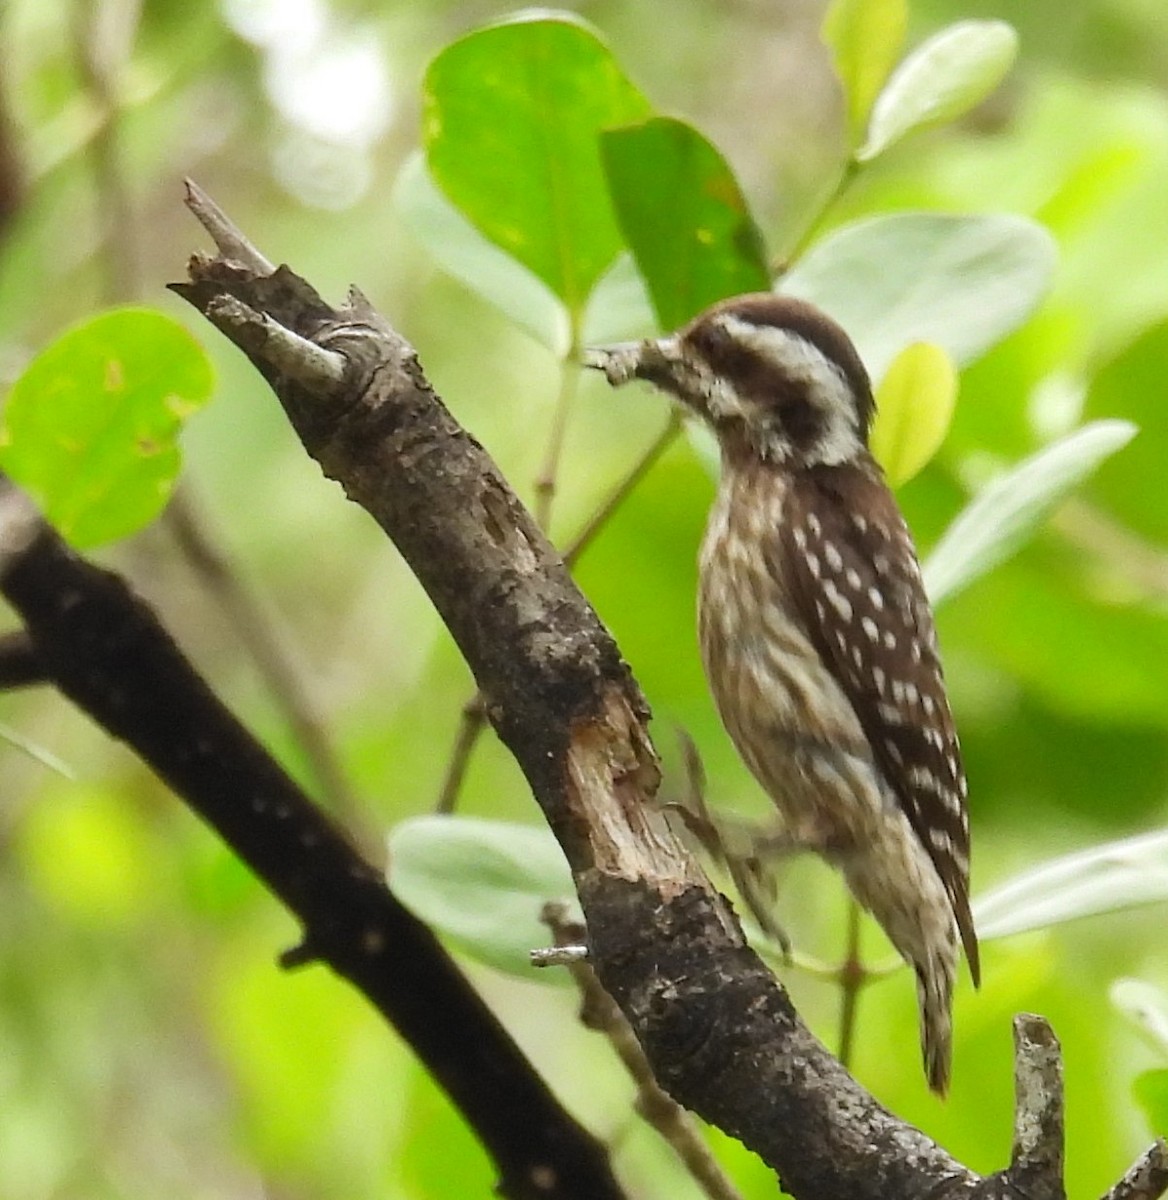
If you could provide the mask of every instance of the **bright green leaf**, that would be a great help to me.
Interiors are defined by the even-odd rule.
[[[400,171],[394,187],[394,201],[411,232],[442,268],[492,304],[549,349],[561,356],[567,351],[570,340],[568,318],[562,303],[540,279],[478,231],[446,198],[429,177],[422,154],[412,154]]]
[[[863,138],[872,106],[897,60],[904,38],[908,18],[907,0],[832,0],[822,26],[822,37],[832,53],[835,67],[845,93],[850,147],[856,147]]]
[[[1144,1111],[1151,1129],[1158,1134],[1163,1134],[1168,1128],[1168,1069],[1156,1069],[1140,1073],[1133,1082],[1133,1094]]]
[[[968,363],[1024,322],[1047,290],[1055,262],[1054,242],[1042,227],[1025,218],[1008,215],[963,216],[929,213],[907,213],[861,220],[837,230],[810,250],[782,281],[781,290],[816,303],[846,328],[874,379],[880,379],[894,358],[912,342],[932,342],[944,348],[959,367]]]
[[[949,526],[923,567],[928,594],[936,606],[1012,555],[1045,519],[1055,506],[1106,459],[1124,446],[1135,435],[1136,427],[1127,421],[1107,420],[1089,424],[1039,451],[985,486]]]
[[[870,440],[873,453],[883,467],[891,487],[899,487],[918,473],[934,455],[947,434],[952,419],[958,388],[957,373],[944,348],[928,343],[914,343],[906,348],[892,363],[876,390],[876,416]]]
[[[1168,901],[1168,834],[1160,832],[1107,843],[1049,861],[978,897],[973,907],[978,933],[983,940],[991,940],[1087,917]]]
[[[424,138],[430,174],[447,196],[481,232],[539,277],[578,317],[594,284],[614,260],[622,245],[601,169],[598,138],[602,130],[648,117],[652,109],[590,27],[569,13],[539,13],[480,30],[451,44],[432,61],[424,79]]]
[[[399,899],[421,919],[441,931],[474,957],[506,973],[553,983],[564,981],[564,972],[530,966],[530,950],[550,944],[551,934],[539,918],[543,904],[549,901],[568,901],[579,919],[571,874],[558,844],[547,828],[455,816],[422,816],[399,823],[390,834],[389,884]]]
[[[675,118],[656,117],[644,122],[607,131],[601,137],[602,158],[612,199],[622,231],[648,287],[661,327],[672,330],[717,300],[750,291],[769,290],[771,285],[762,235],[752,217],[734,174],[718,150],[693,127]]]
[[[181,467],[177,438],[184,421],[209,400],[213,374],[205,353],[185,327],[156,311],[127,308],[104,313],[71,329],[42,351],[18,378],[8,397],[0,430],[0,467],[37,499],[46,517],[73,545],[83,548],[125,537],[151,522],[166,505]]]
[[[1108,992],[1113,1005],[1130,1020],[1161,1054],[1168,1056],[1168,994],[1161,988],[1143,980],[1128,978],[1115,980]]]
[[[913,130],[961,116],[990,95],[1008,72],[1017,56],[1018,38],[1013,26],[997,20],[972,20],[955,23],[928,39],[902,62],[874,102],[866,143],[855,154],[859,161],[871,160]]]

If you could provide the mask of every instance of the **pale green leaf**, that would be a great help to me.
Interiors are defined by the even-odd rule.
[[[1104,844],[1049,861],[978,897],[972,908],[980,939],[989,940],[1045,928],[1078,919],[1168,901],[1168,833],[1158,832]]]
[[[919,472],[934,455],[947,434],[953,415],[958,388],[957,372],[944,349],[931,343],[914,343],[906,348],[892,363],[876,390],[876,415],[870,438],[872,452],[883,467],[890,486],[898,488]]]
[[[1092,473],[1108,457],[1119,450],[1135,435],[1136,427],[1127,421],[1105,420],[1087,425],[1046,447],[986,485],[949,526],[924,565],[924,580],[934,607],[1013,554],[1064,497]]]
[[[530,966],[530,950],[551,944],[551,932],[540,920],[541,907],[548,901],[567,901],[580,920],[570,871],[558,843],[547,828],[457,816],[422,816],[403,821],[392,830],[389,841],[390,861],[387,880],[394,893],[416,916],[446,935],[468,954],[502,971],[547,983],[565,982],[564,971]]]
[[[1109,997],[1114,1007],[1128,1018],[1131,1022],[1163,1055],[1168,1056],[1168,994],[1161,988],[1143,980],[1124,978],[1115,981],[1109,990]]]
[[[927,40],[900,64],[874,102],[866,141],[856,154],[858,161],[871,160],[914,130],[961,116],[990,95],[1008,72],[1017,55],[1018,39],[1013,26],[998,20],[968,20],[951,25]]]
[[[866,219],[843,227],[815,245],[782,280],[781,291],[812,301],[836,319],[853,339],[873,379],[880,379],[894,358],[912,342],[931,342],[943,347],[959,367],[970,362],[1025,321],[1047,290],[1055,262],[1054,242],[1042,227],[1029,219],[1010,215],[965,216],[931,213],[905,213]]]
[[[863,138],[873,104],[897,60],[904,39],[908,14],[907,0],[832,0],[821,28],[822,38],[832,53],[835,69],[844,89],[849,133],[849,147],[854,148]]]

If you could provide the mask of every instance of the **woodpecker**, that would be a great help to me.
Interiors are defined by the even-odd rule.
[[[811,304],[791,297],[760,292],[716,303],[671,336],[588,351],[585,360],[617,387],[637,378],[652,383],[710,426],[720,446],[721,479],[700,552],[698,627],[704,668],[723,724],[741,757],[781,813],[786,844],[815,852],[841,871],[855,899],[874,916],[916,975],[924,1068],[930,1088],[944,1095],[950,1077],[952,996],[961,940],[975,986],[980,980],[978,945],[970,909],[967,783],[944,682],[934,625],[911,535],[867,443],[875,408],[870,379],[853,344],[841,327]]]

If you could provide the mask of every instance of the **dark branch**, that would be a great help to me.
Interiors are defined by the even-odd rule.
[[[219,701],[181,653],[149,607],[120,578],[81,559],[31,513],[28,503],[9,487],[0,497],[0,590],[22,617],[39,659],[60,690],[116,737],[125,741],[218,833],[304,925],[303,940],[283,961],[289,966],[320,959],[358,988],[398,1030],[464,1115],[496,1162],[502,1194],[515,1200],[620,1198],[603,1147],[568,1116],[429,931],[397,902],[374,869]]]
[[[0,691],[49,682],[43,663],[26,631],[16,630],[0,636]]]
[[[1168,1142],[1161,1138],[1134,1164],[1120,1181],[1104,1196],[1102,1200],[1156,1200],[1168,1190]]]

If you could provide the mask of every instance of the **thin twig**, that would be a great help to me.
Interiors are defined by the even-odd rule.
[[[571,956],[565,965],[581,993],[581,1020],[584,1025],[606,1037],[637,1088],[636,1111],[670,1145],[709,1200],[741,1200],[741,1195],[715,1158],[693,1118],[661,1088],[641,1047],[621,1010],[600,984],[592,967],[576,956]],[[558,948],[575,949],[585,936],[584,926],[568,920],[564,904],[550,903],[544,906],[543,919],[552,931]]]
[[[859,994],[870,978],[860,956],[860,942],[862,926],[862,914],[859,904],[849,896],[848,905],[846,949],[844,959],[837,976],[841,992],[840,1025],[838,1058],[846,1066],[850,1066],[857,1018]]]
[[[678,408],[672,406],[668,421],[656,438],[645,450],[611,492],[592,514],[564,552],[564,562],[570,567],[574,566],[599,533],[632,493],[678,436],[683,426],[682,414]]]
[[[484,698],[481,693],[477,693],[463,705],[460,720],[435,809],[437,813],[448,814],[455,810],[460,793],[474,748],[486,724],[486,710]]]
[[[560,364],[560,385],[554,408],[552,424],[544,460],[536,480],[533,513],[538,524],[546,533],[550,532],[551,513],[558,481],[558,473],[570,412],[578,387],[580,372],[577,332],[573,331],[572,343]]]
[[[81,78],[99,117],[89,146],[98,200],[103,209],[101,246],[104,258],[104,287],[109,303],[125,303],[136,297],[140,289],[139,264],[142,249],[136,231],[134,206],[124,169],[121,130],[120,78],[135,40],[140,14],[139,0],[124,0],[113,4],[94,0],[78,7],[74,26],[75,56]]]
[[[274,267],[244,235],[209,195],[191,179],[185,179],[184,184],[186,190],[185,203],[214,241],[223,259],[244,266],[259,275],[268,275],[274,271]]]
[[[832,191],[820,205],[783,259],[773,266],[777,274],[782,275],[805,254],[819,232],[831,211],[849,188],[859,173],[860,165],[854,157],[849,157],[842,170]]]
[[[256,350],[262,349],[267,360],[284,375],[309,389],[328,395],[338,392],[344,381],[345,359],[340,353],[317,344],[280,325],[266,314],[258,313],[232,296],[224,296],[208,307],[207,317],[245,348]]]
[[[1052,526],[1066,539],[1080,549],[1088,552],[1141,589],[1160,599],[1168,595],[1168,554],[1087,501],[1071,498],[1051,518]]]

